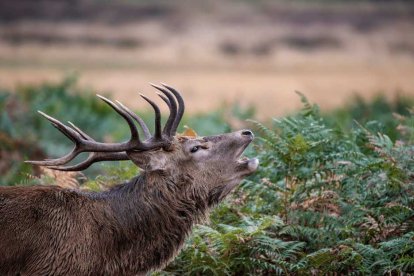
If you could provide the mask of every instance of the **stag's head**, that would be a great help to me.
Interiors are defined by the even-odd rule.
[[[230,133],[204,137],[176,135],[176,131],[184,112],[184,103],[182,97],[174,88],[163,84],[162,86],[152,85],[162,93],[157,93],[169,107],[170,114],[164,128],[161,127],[161,117],[159,107],[151,100],[144,95],[140,96],[151,105],[155,113],[155,128],[153,136],[144,121],[120,102],[115,103],[103,97],[97,95],[126,120],[132,134],[128,141],[120,143],[103,143],[97,142],[69,121],[70,127],[51,117],[41,112],[40,113],[45,117],[59,130],[74,142],[75,146],[71,152],[65,156],[57,159],[41,161],[28,161],[28,162],[57,170],[68,171],[77,171],[85,169],[95,162],[117,160],[130,160],[149,175],[173,178],[179,187],[173,189],[176,193],[185,194],[192,193],[207,200],[210,205],[218,202],[224,197],[246,176],[254,172],[258,166],[257,158],[250,159],[241,156],[255,136],[250,130],[243,130]],[[89,152],[88,158],[79,164],[68,166],[64,166],[82,152]],[[141,127],[145,139],[141,139],[135,123]]]

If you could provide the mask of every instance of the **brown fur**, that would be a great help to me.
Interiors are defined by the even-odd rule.
[[[194,224],[203,220],[212,206],[218,203],[247,175],[255,170],[249,167],[249,161],[238,160],[244,149],[253,138],[238,131],[230,134],[201,138],[182,138],[174,140],[172,149],[146,152],[129,153],[133,162],[145,170],[140,175],[107,191],[96,193],[73,190],[50,186],[18,187],[0,187],[0,275],[142,275],[150,271],[162,268],[178,253],[191,229]],[[191,153],[190,149],[195,145],[203,147],[196,153]]]

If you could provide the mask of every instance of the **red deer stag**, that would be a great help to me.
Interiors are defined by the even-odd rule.
[[[146,97],[141,95],[152,107],[155,113],[155,130],[152,136],[143,120],[119,102],[115,103],[103,97],[98,96],[127,121],[131,134],[129,141],[118,143],[105,143],[97,142],[73,124],[68,125],[40,112],[55,127],[75,143],[75,148],[63,158],[27,162],[57,170],[74,171],[86,169],[94,162],[116,160],[130,160],[143,170],[140,175],[127,182],[102,192],[88,192],[61,188],[56,186],[0,187],[0,275],[143,275],[151,271],[163,268],[179,251],[194,224],[203,221],[212,207],[217,204],[246,176],[254,172],[258,166],[258,160],[240,157],[254,137],[250,130],[243,130],[231,133],[206,137],[174,136],[184,112],[184,101],[176,90],[166,85],[158,86],[152,85],[161,92],[160,96],[169,107],[170,114],[162,130],[159,106]],[[90,153],[86,160],[74,166],[64,166],[82,152]],[[140,139],[135,122],[142,128],[145,139]]]

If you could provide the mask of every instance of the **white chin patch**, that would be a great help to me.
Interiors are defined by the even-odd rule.
[[[248,161],[248,165],[247,163],[248,167],[247,165],[249,171],[252,172],[253,172],[258,168],[259,164],[259,160],[257,158],[253,158],[249,160]]]

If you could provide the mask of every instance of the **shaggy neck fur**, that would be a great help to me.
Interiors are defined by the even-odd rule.
[[[178,187],[194,187],[191,177],[176,177],[158,173],[144,172],[139,176],[124,184],[118,186],[97,196],[109,205],[109,216],[113,218],[117,230],[116,234],[116,245],[119,251],[125,271],[145,272],[156,269],[161,268],[177,254],[194,224],[204,219],[208,209],[208,202],[199,197],[197,192],[189,190],[183,193],[183,189],[178,190]]]

